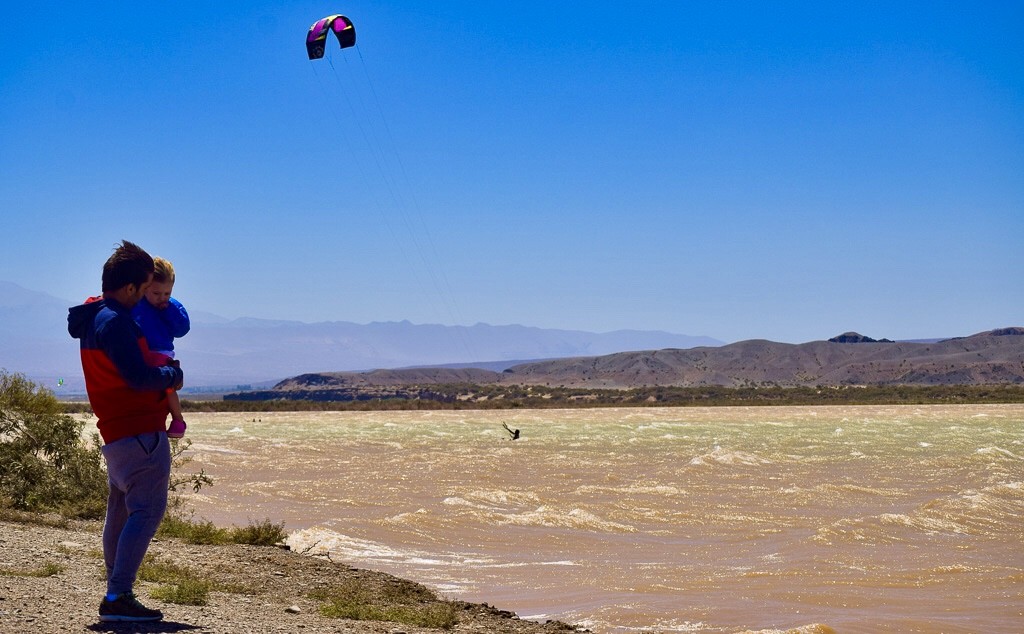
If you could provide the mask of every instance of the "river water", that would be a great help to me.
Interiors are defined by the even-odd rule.
[[[595,633],[757,631],[826,625],[838,632],[1024,632],[1024,405],[904,406],[595,409],[511,411],[191,414],[192,469],[204,468],[216,485],[188,498],[197,515],[223,525],[266,519],[285,522],[293,548],[420,581],[448,597],[493,604],[530,619],[554,618],[590,627]],[[511,441],[501,422],[521,431],[521,439]]]

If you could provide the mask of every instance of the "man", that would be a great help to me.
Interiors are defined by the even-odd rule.
[[[132,317],[131,309],[143,296],[152,280],[154,264],[149,254],[131,242],[122,241],[104,265],[102,275],[102,297],[91,298],[82,305],[69,308],[68,329],[72,337],[80,340],[81,359],[89,398],[104,445],[101,449],[107,464],[109,493],[103,535],[103,546],[107,575],[107,592],[98,609],[101,621],[153,621],[162,619],[161,611],[146,608],[133,595],[133,586],[142,560],[166,510],[171,458],[165,427],[168,411],[167,388],[180,389],[183,379],[181,368],[170,366],[148,367],[143,359],[148,350],[142,333]]]

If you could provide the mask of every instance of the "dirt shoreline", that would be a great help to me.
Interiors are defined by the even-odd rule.
[[[319,632],[362,634],[427,634],[443,630],[383,621],[358,621],[321,616],[320,602],[308,596],[315,589],[352,581],[366,588],[417,585],[388,574],[359,569],[274,547],[189,545],[176,539],[159,538],[149,548],[156,561],[176,564],[198,572],[201,577],[236,590],[230,592],[210,591],[208,606],[174,605],[149,596],[158,583],[139,581],[135,592],[146,605],[163,611],[164,621],[148,624],[115,624],[99,622],[97,609],[104,587],[99,522],[75,522],[63,527],[0,520],[0,632],[54,634],[72,632],[146,633],[189,632],[208,634]],[[515,614],[486,605],[456,602],[458,623],[449,631],[461,633],[532,634],[579,631],[561,622],[538,623],[519,619]]]

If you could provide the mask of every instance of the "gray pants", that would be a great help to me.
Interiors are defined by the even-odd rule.
[[[171,460],[169,442],[165,432],[153,432],[125,438],[103,446],[102,451],[107,464],[109,492],[103,535],[103,546],[107,577],[107,593],[118,594],[132,591],[139,568],[166,510]]]

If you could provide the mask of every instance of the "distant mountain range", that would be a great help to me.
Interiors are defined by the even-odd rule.
[[[402,385],[459,382],[563,385],[569,387],[622,387],[672,385],[803,385],[1024,383],[1024,328],[1004,328],[960,338],[893,342],[846,333],[829,340],[794,345],[755,339],[726,345],[715,339],[662,332],[625,330],[605,333],[536,328],[518,325],[447,326],[398,322],[371,323],[278,321],[244,318],[232,320],[192,310],[193,331],[176,343],[191,389],[233,388],[239,385],[295,390],[321,387]],[[50,385],[64,378],[63,391],[84,390],[77,347],[66,331],[67,308],[76,303],[0,280],[0,369],[21,373]]]
[[[192,331],[175,345],[185,371],[187,384],[192,387],[234,387],[240,384],[271,385],[290,375],[323,371],[351,371],[416,366],[469,365],[499,371],[527,360],[596,355],[640,349],[715,346],[724,343],[709,337],[683,335],[657,331],[623,330],[605,333],[537,328],[518,325],[449,326],[395,322],[359,324],[344,321],[311,323],[243,318],[232,320],[192,309]],[[65,391],[84,389],[77,345],[66,332],[67,307],[80,302],[62,299],[0,280],[0,369],[24,374],[49,385],[63,378]]]
[[[1020,384],[1024,383],[1024,328],[1011,327],[931,343],[877,341],[855,333],[845,333],[829,340],[794,345],[755,339],[717,347],[653,350],[551,360],[516,365],[499,372],[484,369],[420,368],[357,373],[345,372],[301,375],[279,383],[273,391],[281,392],[338,390],[339,394],[373,388],[456,383],[534,385],[592,388],[621,388],[667,386],[796,386]]]

